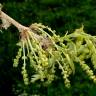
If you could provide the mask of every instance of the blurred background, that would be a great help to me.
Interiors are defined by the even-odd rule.
[[[92,35],[96,35],[96,0],[0,0],[0,2],[3,6],[3,11],[16,20],[20,23],[26,26],[30,26],[31,24],[36,22],[38,23],[42,23],[49,26],[54,30],[56,30],[57,34],[62,35],[60,36],[64,35],[68,30],[68,33],[72,33],[76,28],[80,28],[82,25],[83,23],[85,32]],[[28,87],[25,87],[23,84],[22,77],[20,73],[20,69],[19,68],[15,69],[13,68],[12,64],[15,57],[16,53],[18,49],[16,45],[19,39],[19,34],[17,29],[13,26],[11,26],[8,30],[4,30],[0,31],[0,96],[26,96],[21,94],[24,93],[24,90],[27,90],[28,96],[96,96],[96,85],[91,81],[88,78],[84,72],[83,73],[81,68],[80,70],[80,66],[76,66],[76,75],[70,78],[71,79],[72,87],[68,89],[66,87],[65,89],[64,83],[61,77],[57,80],[56,79],[53,83],[46,87],[39,83],[33,84]]]

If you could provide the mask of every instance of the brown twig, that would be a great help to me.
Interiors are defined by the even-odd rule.
[[[41,46],[45,47],[45,48],[48,48],[50,46],[50,44],[52,44],[52,42],[48,38],[45,38],[45,37],[41,36],[36,33],[34,33],[34,29],[36,28],[36,26],[32,26],[32,29],[29,27],[24,26],[19,23],[9,16],[7,14],[0,10],[0,18],[2,21],[5,20],[6,22],[4,22],[3,26],[6,30],[10,25],[14,25],[19,30],[19,32],[21,32],[22,34],[21,34],[21,37],[23,39],[28,36],[28,31],[33,32],[34,37],[39,41],[40,41],[42,45]],[[8,27],[6,28],[6,26]],[[5,27],[4,26],[5,26]],[[33,30],[33,31],[32,30]],[[23,32],[23,33],[22,32]],[[22,35],[23,34],[23,35]]]
[[[3,19],[4,19],[8,22],[13,25],[17,28],[18,28],[19,32],[22,32],[24,30],[29,30],[29,28],[22,25],[10,17],[2,11],[0,11],[0,18]]]

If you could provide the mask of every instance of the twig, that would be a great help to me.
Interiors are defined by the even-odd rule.
[[[17,28],[18,28],[19,32],[22,32],[24,30],[29,30],[29,28],[22,25],[10,17],[2,11],[0,11],[0,18],[3,19],[4,19],[8,22],[13,25]]]
[[[31,27],[27,27],[22,25],[9,16],[1,10],[0,11],[0,18],[2,21],[3,25],[2,28],[3,26],[6,30],[11,24],[15,26],[19,31],[19,32],[23,33],[21,35],[21,39],[23,37],[27,37],[29,33],[30,35],[31,33],[29,32],[33,32],[34,37],[39,41],[41,42],[41,46],[46,46],[44,47],[48,48],[52,42],[47,38],[44,37],[39,35],[36,33],[35,34],[33,30],[37,27],[36,26],[32,26],[32,29],[29,28]],[[29,37],[30,37],[30,36],[29,35]]]

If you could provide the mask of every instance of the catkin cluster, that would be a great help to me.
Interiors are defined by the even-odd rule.
[[[68,33],[61,37],[58,35],[56,35],[56,32],[47,26],[43,26],[45,25],[35,23],[30,26],[31,30],[27,32],[27,36],[23,36],[21,39],[20,43],[20,47],[17,53],[17,55],[15,59],[14,58],[14,62],[13,66],[16,67],[17,67],[19,63],[19,59],[22,59],[23,64],[22,68],[22,72],[24,83],[27,85],[36,81],[40,80],[45,83],[43,84],[48,84],[52,82],[55,78],[56,76],[55,72],[58,71],[57,65],[58,65],[60,70],[61,70],[62,77],[64,80],[64,82],[65,86],[69,88],[71,86],[69,77],[75,74],[75,64],[80,64],[81,68],[85,71],[89,78],[96,82],[96,77],[95,79],[94,71],[89,66],[86,62],[86,60],[91,59],[90,65],[92,63],[95,71],[96,67],[96,43],[95,45],[96,37],[94,36],[92,36],[88,34],[84,33],[83,29],[83,25],[80,29],[76,29],[73,33],[69,34]],[[28,66],[32,70],[32,74],[30,78],[29,76],[26,68]],[[44,30],[47,29],[46,31]]]

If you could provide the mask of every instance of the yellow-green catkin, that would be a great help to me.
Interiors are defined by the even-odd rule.
[[[68,79],[69,75],[73,72],[72,71],[69,67],[70,66],[65,66],[64,71],[64,76],[63,77],[65,85],[68,89],[71,85],[70,82],[70,80]]]
[[[68,88],[71,86],[70,81],[68,78],[70,74],[70,72],[68,72],[69,68],[69,65],[64,64],[62,67],[62,63],[61,65],[59,61],[58,63],[59,65],[59,69],[63,70],[62,71],[61,73],[63,76],[65,86]],[[65,65],[65,66],[64,67],[64,65]]]
[[[64,81],[65,87],[70,88],[71,84],[70,85],[70,80],[67,78],[63,79],[66,81]]]
[[[18,67],[20,56],[21,58],[22,52],[22,48],[19,48],[18,52],[17,53],[16,57],[13,62],[14,62],[13,65],[13,67]]]
[[[26,85],[30,84],[29,83],[27,71],[24,67],[23,65],[22,69],[22,73],[25,86]]]
[[[38,50],[39,60],[39,64],[40,62],[43,67],[49,66],[48,65],[48,59],[46,55],[43,51],[43,50],[39,51]]]
[[[82,68],[86,73],[89,77],[89,78],[93,80],[94,83],[96,83],[96,78],[93,72],[87,64],[84,64],[84,62],[80,62],[80,64]]]

